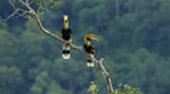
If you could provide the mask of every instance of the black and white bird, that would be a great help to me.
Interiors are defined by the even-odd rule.
[[[63,15],[64,21],[64,27],[61,32],[61,36],[65,41],[70,42],[72,41],[72,31],[70,27],[69,29],[69,24],[68,15]],[[69,43],[64,43],[63,46],[63,54],[62,55],[64,59],[69,59],[70,57],[70,47]]]

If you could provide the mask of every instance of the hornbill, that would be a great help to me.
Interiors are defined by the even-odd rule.
[[[95,51],[94,47],[95,46],[91,45],[91,40],[97,40],[97,42],[99,38],[97,38],[99,37],[93,34],[87,34],[84,38],[84,47],[85,51],[88,55],[87,60],[87,66],[90,67],[94,67],[94,64],[90,58],[90,57],[94,57]]]
[[[72,41],[72,31],[70,27],[69,29],[69,26],[68,15],[63,15],[64,21],[64,27],[61,32],[61,36],[65,41],[70,42]],[[69,59],[70,57],[70,47],[69,43],[64,43],[63,46],[63,54],[62,55],[64,59]]]

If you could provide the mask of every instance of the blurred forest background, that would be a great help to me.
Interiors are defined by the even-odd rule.
[[[70,25],[73,31],[73,43],[79,45],[83,45],[83,39],[86,34],[91,33],[98,35],[100,38],[100,42],[94,42],[96,50],[96,58],[105,58],[104,65],[112,75],[111,77],[113,82],[114,88],[117,88],[119,83],[128,84],[134,87],[140,88],[144,94],[169,94],[170,90],[170,15],[170,0],[58,0],[56,8],[51,9],[41,14],[41,19],[44,26],[52,32],[59,35],[63,26],[63,14],[69,14]],[[34,19],[30,20],[16,16],[6,22],[0,21],[0,94],[88,94],[87,90],[90,84],[90,81],[94,81],[100,90],[98,94],[106,94],[106,88],[105,81],[101,73],[97,67],[93,68],[88,68],[86,65],[86,57],[73,50],[71,52],[71,60],[64,60],[62,57],[62,47],[61,43],[42,33]],[[0,0],[0,16],[3,18],[14,11],[8,1],[9,0]]]

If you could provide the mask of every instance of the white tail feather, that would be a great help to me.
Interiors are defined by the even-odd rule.
[[[69,59],[70,58],[70,54],[64,54],[62,55],[64,59]]]
[[[87,66],[90,67],[94,67],[94,63],[92,62],[87,62]]]
[[[65,59],[69,59],[70,57],[70,46],[67,44],[63,44],[63,53],[62,57]],[[67,53],[64,53],[65,52]]]

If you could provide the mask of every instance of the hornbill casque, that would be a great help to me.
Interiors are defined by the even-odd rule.
[[[70,27],[69,29],[69,24],[68,15],[63,15],[64,21],[64,27],[61,32],[61,36],[65,41],[70,42],[72,41],[72,31]],[[64,43],[63,46],[63,54],[62,55],[64,59],[69,59],[70,57],[70,45],[68,43]]]
[[[91,57],[95,57],[94,56],[95,52],[95,49],[93,45],[91,45],[91,40],[97,40],[97,42],[99,38],[97,38],[99,37],[93,34],[87,34],[84,38],[84,47],[85,51],[88,55],[87,60],[87,66],[90,67],[94,67],[94,64],[90,58]],[[89,57],[89,56],[90,56],[90,57]]]

